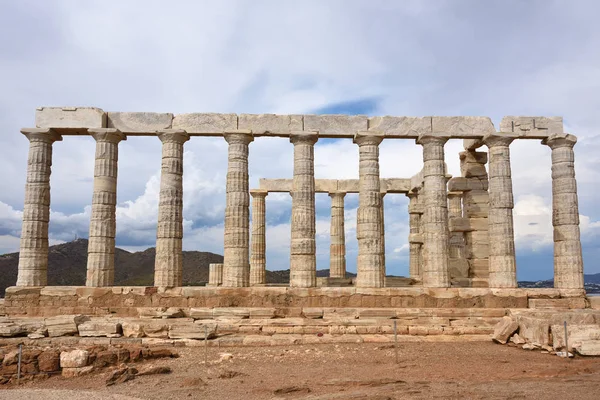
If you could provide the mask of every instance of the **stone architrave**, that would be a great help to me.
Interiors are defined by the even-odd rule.
[[[504,133],[500,134],[485,135],[484,142],[489,150],[489,203],[488,222],[489,244],[489,268],[488,287],[493,288],[517,288],[516,265],[513,220],[513,209],[514,205],[510,161],[510,151],[509,147],[516,136]]]
[[[409,211],[409,277],[418,280],[422,280],[422,244],[421,219],[423,212],[421,205],[419,204],[420,198],[419,194],[415,192],[410,192],[406,194],[409,199],[408,213]]]
[[[444,156],[444,145],[449,138],[431,134],[433,135],[421,135],[417,140],[417,144],[423,145],[423,158],[424,162],[423,173],[424,184],[422,193],[424,210],[423,219],[423,254],[422,277],[424,287],[449,287],[448,262],[449,227],[448,222],[447,191]]]
[[[266,282],[266,197],[269,193],[264,190],[251,190],[250,193],[252,197],[252,218],[251,241],[250,270],[250,286],[265,284]]]
[[[189,136],[184,130],[166,130],[158,132],[158,137],[162,143],[162,155],[157,234],[154,283],[155,287],[177,287],[182,285],[182,272],[183,256],[182,249],[183,227],[183,161],[184,143],[189,140]]]
[[[249,261],[249,224],[250,214],[249,210],[250,202],[248,165],[249,145],[253,140],[252,133],[244,131],[224,133],[225,139],[228,143],[228,167],[226,185],[226,199],[224,245],[223,286],[228,287],[244,287],[249,285],[250,266]]]
[[[315,192],[314,167],[314,145],[318,139],[318,134],[313,132],[298,132],[290,135],[290,141],[294,146],[294,172],[291,196],[292,196],[290,275],[290,287],[316,287],[316,251]]]
[[[548,145],[552,151],[552,186],[553,206],[552,221],[554,232],[554,287],[561,289],[584,289],[582,251],[580,237],[577,186],[574,167],[574,153],[573,148],[578,140],[573,134],[550,134],[542,143]]]
[[[382,215],[381,211],[382,199],[380,187],[379,164],[379,145],[383,139],[383,134],[376,132],[359,132],[354,136],[354,141],[359,147],[359,205],[357,213],[357,227],[358,255],[356,287],[383,287],[385,283],[385,270],[382,237]]]
[[[116,129],[98,128],[87,130],[96,141],[96,146],[94,176],[94,183],[89,234],[86,285],[93,287],[112,286],[114,282],[114,268],[115,262],[114,258],[115,246],[116,224],[117,177],[118,167],[118,145],[121,140],[126,140],[125,135]]]
[[[220,286],[222,285],[223,273],[223,264],[221,263],[212,263],[210,264],[209,265],[209,280],[207,286],[211,286],[213,287]]]
[[[61,141],[62,137],[50,129],[40,128],[20,130],[30,141],[22,227],[18,269],[17,286],[47,286],[48,248],[48,229],[50,209],[50,180],[52,160],[52,144],[56,141]]]
[[[331,198],[331,215],[330,238],[330,278],[345,278],[346,274],[346,258],[344,212],[344,204],[345,192],[330,192],[329,195]]]

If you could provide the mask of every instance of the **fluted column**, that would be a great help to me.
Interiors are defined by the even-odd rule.
[[[181,130],[166,130],[159,133],[158,137],[162,143],[162,155],[157,234],[154,285],[158,287],[176,287],[182,285],[182,268],[183,258],[182,249],[183,227],[183,159],[184,143],[189,140],[189,135]]]
[[[48,248],[48,229],[50,209],[50,180],[52,160],[52,143],[62,140],[61,136],[49,129],[34,129],[22,129],[21,131],[30,142],[26,183],[18,269],[17,286],[47,286]]]
[[[253,140],[251,133],[243,132],[225,133],[225,139],[228,143],[228,168],[226,184],[226,198],[224,244],[223,286],[230,287],[240,287],[249,286],[249,215],[249,204],[250,206],[248,163],[249,145]]]
[[[344,200],[346,193],[344,192],[332,192],[328,194],[331,198],[331,215],[330,238],[330,277],[335,278],[345,278],[346,274],[346,257],[344,215]]]
[[[380,230],[381,239],[382,253],[382,263],[383,267],[381,270],[382,277],[385,286],[386,257],[385,236],[385,217],[384,202],[384,198],[387,192],[381,192],[381,196],[380,217],[381,221]]]
[[[448,192],[448,216],[450,224],[449,241],[449,278],[452,285],[464,286],[464,284],[469,277],[469,265],[465,253],[465,239],[463,230],[452,230],[456,226],[452,222],[460,221],[463,217],[462,200],[463,192]]]
[[[116,129],[100,128],[102,129],[89,129],[88,131],[96,141],[96,146],[94,176],[94,183],[89,234],[87,266],[86,286],[98,287],[114,285],[114,281],[116,218],[116,212],[118,157],[118,145],[120,141],[126,139],[125,135]]]
[[[207,286],[217,287],[222,285],[223,273],[223,264],[221,263],[212,263],[210,264],[209,265],[209,280]]]
[[[448,264],[448,245],[449,241],[447,195],[444,155],[444,148],[447,138],[434,135],[422,135],[417,139],[417,143],[423,146],[423,157],[424,161],[423,174],[424,179],[423,196],[423,263],[422,274],[424,287],[449,287]]]
[[[584,288],[583,271],[583,263],[580,236],[577,188],[574,166],[574,153],[573,148],[577,141],[575,135],[565,134],[552,134],[542,142],[552,148],[552,185],[553,207],[552,222],[554,230],[554,287],[561,289],[580,289]]]
[[[316,248],[315,237],[316,233],[315,216],[315,192],[314,169],[314,145],[318,139],[317,133],[303,132],[290,135],[290,141],[294,146],[294,165],[292,191],[292,209],[290,265],[290,287],[316,287]]]
[[[422,208],[419,203],[419,193],[411,192],[406,195],[409,199],[408,213],[409,211],[409,276],[414,279],[421,280],[422,278],[422,245],[421,222],[421,216],[423,212]]]
[[[383,138],[383,134],[371,132],[359,132],[354,136],[354,141],[359,147],[359,205],[357,213],[357,225],[358,257],[356,287],[383,287],[385,274],[382,237],[381,233],[382,227],[382,216],[381,212],[382,202],[380,187],[379,164],[379,145]]]
[[[489,209],[488,213],[489,233],[489,273],[488,284],[490,288],[516,288],[517,284],[513,218],[513,209],[514,205],[510,161],[510,151],[509,147],[515,137],[504,133],[500,135],[494,134],[484,136],[484,142],[489,149],[489,190]]]
[[[252,286],[266,283],[266,203],[266,197],[269,192],[262,190],[252,190],[250,193],[252,197],[252,231],[251,244],[250,267],[250,285]]]

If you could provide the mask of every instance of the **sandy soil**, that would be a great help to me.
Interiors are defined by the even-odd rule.
[[[208,348],[208,366],[204,366],[204,348],[179,348],[180,358],[156,360],[145,364],[170,366],[174,372],[168,375],[142,376],[128,382],[108,387],[104,384],[108,372],[70,379],[55,377],[44,381],[28,382],[20,387],[5,385],[0,388],[0,399],[67,399],[120,398],[127,396],[143,399],[246,399],[429,399],[433,398],[488,399],[600,399],[600,358],[579,358],[568,360],[556,356],[488,343],[401,343],[398,348],[399,363],[395,364],[395,351],[388,345],[365,344],[314,345],[259,348]],[[233,355],[230,360],[218,361],[224,352]],[[95,392],[87,396],[81,391]]]

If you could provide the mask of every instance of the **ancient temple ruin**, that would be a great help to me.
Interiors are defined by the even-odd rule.
[[[89,239],[86,287],[109,288],[114,284],[115,218],[119,142],[130,136],[156,136],[163,144],[156,249],[154,290],[199,298],[239,295],[229,289],[250,290],[248,296],[265,306],[279,302],[272,294],[285,292],[290,296],[321,298],[310,303],[314,305],[333,292],[337,297],[366,293],[392,305],[395,295],[418,307],[416,298],[424,294],[438,299],[430,305],[442,304],[444,296],[489,296],[503,298],[524,296],[524,301],[545,296],[543,291],[518,291],[517,286],[513,221],[513,200],[509,145],[516,140],[538,140],[551,151],[554,241],[554,294],[560,297],[585,297],[573,148],[577,137],[564,132],[561,117],[503,117],[498,130],[487,117],[369,117],[357,115],[184,114],[129,112],[106,112],[97,108],[74,108],[44,107],[36,110],[35,128],[21,129],[30,142],[17,287],[7,290],[7,298],[13,297],[18,305],[16,293],[23,287],[45,287],[47,283],[50,176],[54,141],[74,140],[73,136],[90,135],[97,141]],[[224,137],[228,144],[224,246],[224,264],[211,266],[211,278],[208,287],[182,288],[182,262],[183,158],[185,142],[208,136]],[[315,192],[327,192],[332,198],[330,265],[332,279],[345,278],[344,193],[358,193],[357,230],[358,249],[357,278],[346,286],[333,288],[317,284],[315,247]],[[292,195],[290,281],[288,288],[266,286],[265,198],[269,192],[288,192]],[[383,198],[386,193],[402,193],[409,197],[409,209],[393,211],[409,213],[410,283],[401,288],[386,286]],[[294,176],[276,180],[261,179],[259,187],[250,191],[248,176],[248,157],[251,142],[266,137],[288,138],[294,148]],[[357,145],[359,156],[359,180],[322,180],[314,178],[314,146],[320,138],[349,139]],[[413,177],[381,179],[379,171],[379,146],[383,140],[415,140],[415,151],[423,151],[423,170]],[[446,172],[444,145],[450,139],[464,139],[464,151],[460,152],[461,177],[450,177]]]

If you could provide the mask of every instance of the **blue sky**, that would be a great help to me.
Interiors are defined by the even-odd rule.
[[[491,117],[497,128],[504,115],[563,115],[566,129],[580,138],[575,149],[585,273],[600,272],[599,216],[600,122],[600,27],[597,23],[600,4],[594,0],[564,1],[470,0],[392,1],[175,1],[134,1],[122,2],[59,0],[53,2],[0,0],[0,88],[0,169],[0,253],[18,251],[28,144],[18,129],[33,126],[36,106],[96,106],[108,111],[278,113],[338,113],[380,115],[478,115]],[[515,227],[519,279],[539,279],[552,277],[552,254],[550,150],[536,141],[518,142],[511,147],[515,201]],[[227,143],[222,138],[196,138],[186,143],[184,189],[185,249],[222,253]],[[138,251],[154,245],[160,163],[160,140],[134,137],[120,144],[117,225],[117,245]],[[52,244],[88,236],[95,141],[85,137],[69,137],[54,145],[50,239]],[[258,187],[258,178],[291,178],[293,146],[285,139],[263,138],[250,144],[250,187]],[[270,194],[267,198],[267,268],[288,269],[291,200],[288,194]],[[387,272],[406,275],[408,271],[407,199],[401,195],[385,196]],[[349,140],[320,140],[315,149],[316,178],[358,178],[358,148]],[[421,148],[410,141],[394,140],[381,144],[381,177],[409,177],[422,168]],[[318,269],[328,268],[330,198],[325,194],[316,195]],[[356,270],[356,195],[346,196],[346,220],[349,270]],[[446,145],[446,161],[452,174],[459,175],[458,156],[462,142],[455,140]]]

